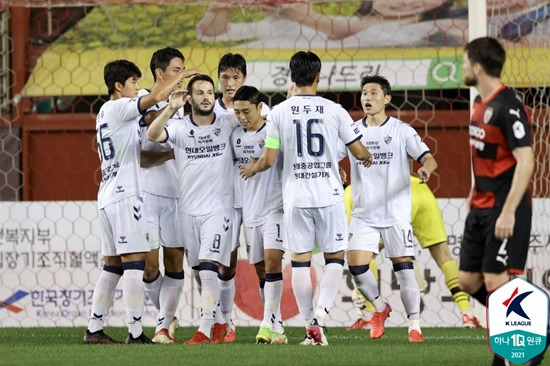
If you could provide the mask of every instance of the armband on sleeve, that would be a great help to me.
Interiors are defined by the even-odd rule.
[[[280,139],[275,137],[267,136],[265,142],[265,147],[266,147],[274,149],[279,149],[280,147]]]

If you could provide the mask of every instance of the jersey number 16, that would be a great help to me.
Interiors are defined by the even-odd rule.
[[[312,125],[316,123],[322,123],[322,120],[318,119],[309,119],[306,123],[306,134],[307,140],[306,142],[308,155],[313,156],[320,156],[324,155],[324,138],[322,134],[312,132]],[[297,148],[297,154],[299,157],[303,156],[302,135],[302,121],[297,119],[292,121],[296,125]],[[317,148],[318,149],[314,150],[314,143],[315,139],[317,142]]]

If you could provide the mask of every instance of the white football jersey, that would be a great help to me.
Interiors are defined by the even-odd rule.
[[[242,208],[242,201],[241,182],[242,178],[240,177],[240,173],[237,166],[234,175],[234,186],[235,190],[234,203],[234,208]],[[217,116],[230,115],[234,115],[234,108],[227,108],[224,104],[221,96],[215,100],[214,107],[214,112]],[[268,105],[262,102],[262,108],[260,112],[261,115],[264,119],[269,114],[270,108]]]
[[[410,125],[390,116],[378,127],[368,126],[363,118],[356,123],[362,135],[361,141],[373,155],[374,159],[372,167],[366,168],[349,153],[352,188],[353,204],[352,216],[374,227],[388,227],[399,223],[411,221],[410,163],[409,156],[418,161],[430,151],[415,130]]]
[[[131,196],[142,196],[139,177],[140,155],[140,145],[141,141],[139,123],[139,118],[142,113],[139,109],[139,98],[122,98],[115,100],[109,100],[101,107],[96,119],[96,129],[98,153],[101,164],[102,177],[98,193],[98,207],[101,208]]]
[[[342,106],[322,97],[313,95],[296,95],[274,107],[268,116],[267,125],[267,136],[276,138],[280,140],[280,149],[283,153],[284,158],[283,171],[283,195],[285,204],[295,207],[307,208],[331,206],[343,200],[343,189],[339,174],[338,159],[338,141],[342,140],[347,146],[362,137],[352,119]]]
[[[141,167],[140,174],[142,189],[145,192],[160,196],[172,198],[178,198],[180,194],[177,171],[176,161],[172,159],[163,163],[148,167]],[[173,149],[172,143],[161,143],[149,141],[148,139],[144,138],[140,149],[154,152],[169,151]],[[184,111],[182,106],[167,124],[173,121],[182,119],[184,115]],[[157,111],[163,108],[168,104],[165,100],[149,108],[148,111]],[[144,137],[148,127],[142,121],[141,126],[141,135]],[[141,89],[138,94],[139,96],[149,94],[149,90]]]
[[[219,116],[215,115],[213,123],[206,126],[199,126],[192,120],[192,115],[188,115],[181,120],[174,120],[165,128],[169,141],[176,147],[175,152],[181,194],[180,205],[180,210],[189,215],[202,215],[233,207],[234,202],[233,179],[227,179],[234,176],[234,171],[232,151],[230,144],[230,137],[232,132],[239,124],[234,115]]]
[[[282,182],[281,180],[282,160],[278,157],[276,163],[271,168],[264,172],[257,174],[251,178],[245,180],[240,177],[236,184],[241,186],[240,190],[242,193],[242,206],[243,224],[247,227],[254,227],[262,225],[267,221],[269,214],[278,209],[282,209],[283,204],[282,197]],[[249,163],[252,155],[257,161],[262,154],[265,143],[266,131],[265,125],[257,131],[245,131],[242,126],[237,127],[230,138],[238,168]]]

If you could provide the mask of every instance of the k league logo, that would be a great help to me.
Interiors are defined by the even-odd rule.
[[[547,337],[549,316],[548,312],[549,300],[547,293],[523,278],[515,278],[499,287],[488,296],[488,331],[490,339],[489,343],[492,351],[499,356],[515,364],[521,364],[531,359],[544,351]]]

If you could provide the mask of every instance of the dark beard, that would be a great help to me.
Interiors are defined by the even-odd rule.
[[[473,87],[477,86],[478,81],[477,78],[473,77],[464,77],[463,81],[465,85],[469,87]]]
[[[211,114],[214,108],[214,105],[212,105],[212,107],[207,110],[202,110],[198,104],[194,104],[193,107],[193,112],[198,115],[201,116],[207,116]]]

